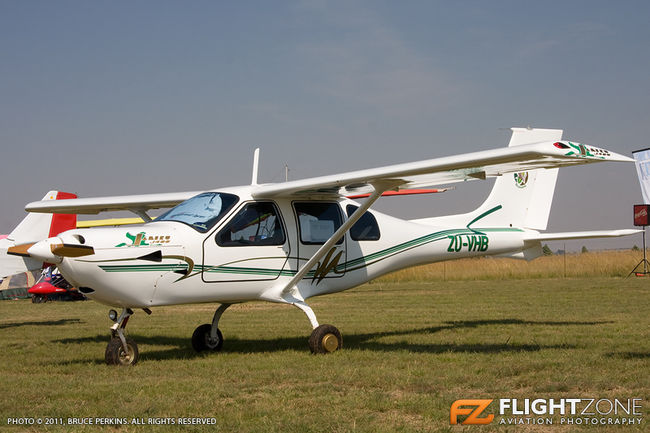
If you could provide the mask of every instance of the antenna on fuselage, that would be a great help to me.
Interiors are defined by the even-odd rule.
[[[259,159],[259,155],[260,149],[256,148],[254,152],[253,170],[252,175],[252,185],[257,185],[258,183],[258,175]]]

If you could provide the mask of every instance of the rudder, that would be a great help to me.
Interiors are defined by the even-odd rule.
[[[540,169],[502,175],[496,180],[492,190],[486,201],[473,214],[479,215],[501,205],[500,210],[479,221],[481,225],[501,225],[527,228],[537,230],[546,230],[559,169],[554,169]],[[553,129],[511,128],[512,134],[508,147],[534,143],[561,140],[564,131]]]
[[[474,211],[464,214],[413,220],[415,222],[433,225],[460,224],[477,227],[515,227],[539,230],[546,230],[558,173],[558,168],[553,169],[539,169],[515,173],[508,173],[498,177],[488,197],[482,205]],[[508,147],[512,147],[527,144],[561,140],[563,130],[553,129],[511,128],[512,134]]]

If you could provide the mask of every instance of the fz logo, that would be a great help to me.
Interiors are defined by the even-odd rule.
[[[468,416],[459,424],[466,425],[485,425],[490,423],[494,420],[494,415],[490,414],[484,417],[479,417],[483,412],[491,403],[494,400],[469,399],[467,400],[458,400],[453,403],[450,410],[450,424],[455,426],[458,422],[458,416]],[[468,407],[460,407],[462,406],[470,406]]]

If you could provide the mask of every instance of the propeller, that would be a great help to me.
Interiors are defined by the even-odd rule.
[[[28,249],[32,247],[35,243],[25,243],[27,244],[22,244],[10,247],[7,250],[7,254],[12,255],[24,257],[30,257],[30,254],[28,253]]]
[[[49,263],[60,263],[64,257],[75,258],[94,254],[94,247],[80,244],[70,244],[62,242],[60,238],[54,237],[35,243],[30,243],[13,246],[7,249],[7,254],[33,258]]]
[[[50,247],[52,253],[58,256],[65,257],[80,257],[94,254],[94,248],[91,246],[76,244],[68,244],[65,243],[61,244],[52,244]]]

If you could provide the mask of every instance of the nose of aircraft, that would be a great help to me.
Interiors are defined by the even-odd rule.
[[[37,242],[26,251],[31,257],[47,263],[58,264],[62,262],[63,256],[55,255],[53,252],[54,247],[57,245],[63,244],[62,240],[58,237],[53,237]]]
[[[94,249],[90,246],[78,244],[70,244],[64,243],[60,237],[52,237],[38,242],[28,248],[27,253],[33,258],[49,263],[56,264],[60,264],[64,257],[80,257],[94,254]]]

